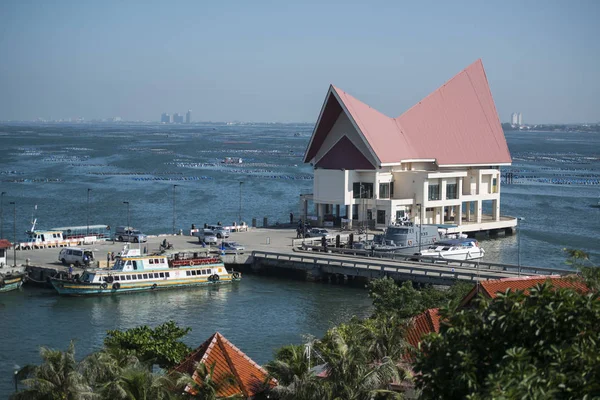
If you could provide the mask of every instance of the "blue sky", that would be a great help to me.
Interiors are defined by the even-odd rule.
[[[600,1],[342,1],[124,1],[61,1],[3,0],[0,5],[0,120],[58,119],[81,116],[87,119],[120,116],[128,120],[158,120],[161,112],[182,113],[192,108],[194,121],[248,121],[315,122],[330,82],[389,116],[397,116],[478,58],[482,58],[501,121],[508,121],[511,111],[522,111],[525,123],[600,122]]]

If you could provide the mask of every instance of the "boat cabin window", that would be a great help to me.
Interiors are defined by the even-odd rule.
[[[135,270],[139,269],[137,267],[137,263],[135,260],[133,262],[132,260],[133,268]]]
[[[196,270],[192,270],[191,273],[193,275],[197,275],[197,271]]]
[[[131,275],[127,275],[126,278],[126,280],[131,280]]]
[[[168,272],[166,272],[165,275],[167,278],[170,277],[170,273]]]
[[[162,272],[158,274],[160,275],[159,276],[162,278],[164,278],[164,273]]]
[[[191,275],[191,271],[186,271],[186,276],[190,276]]]
[[[114,280],[117,281],[121,280],[120,279],[120,276],[116,275],[115,277],[114,275]]]
[[[137,275],[132,275],[132,279],[135,280],[137,280]]]
[[[149,264],[153,264],[154,262],[154,260],[153,259],[149,259]]]
[[[143,274],[143,278],[146,279],[148,279],[148,274]]]

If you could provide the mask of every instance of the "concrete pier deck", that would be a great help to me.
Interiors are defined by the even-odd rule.
[[[551,274],[566,274],[574,271],[532,267],[486,263],[465,262],[461,265],[433,263],[429,260],[414,261],[407,256],[394,257],[389,254],[377,254],[373,256],[358,251],[353,254],[341,254],[332,248],[335,240],[330,240],[330,252],[326,253],[320,252],[319,239],[305,239],[309,251],[301,250],[302,239],[296,239],[296,232],[294,228],[253,228],[246,232],[232,232],[226,241],[236,241],[245,247],[244,252],[227,252],[222,256],[226,265],[235,268],[244,265],[247,270],[255,271],[276,269],[301,271],[310,279],[327,279],[332,275],[351,277],[375,278],[389,276],[399,280],[411,280],[423,283],[449,284],[457,280],[473,281],[511,277],[522,275]],[[45,248],[47,249],[21,250],[17,251],[17,265],[26,264],[32,281],[43,282],[50,276],[60,273],[67,273],[68,267],[62,265],[58,259],[60,248]],[[201,251],[205,250],[197,237],[184,235],[160,235],[149,237],[147,243],[138,244],[130,243],[130,248],[138,248],[149,253],[159,252],[161,244],[165,238],[176,249],[186,250],[195,249]],[[113,252],[117,255],[126,243],[107,241],[79,246],[94,251],[95,256],[94,267],[105,268],[112,263],[107,261],[107,255]],[[333,235],[340,234],[342,243],[346,241],[349,233],[331,231]],[[218,246],[211,246],[207,250],[219,253]],[[12,265],[12,251],[10,251],[8,263]],[[355,240],[361,240],[361,235],[355,234]],[[80,273],[84,270],[75,268],[74,273]]]

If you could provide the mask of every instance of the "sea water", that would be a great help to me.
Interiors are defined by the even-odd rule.
[[[0,125],[0,191],[7,193],[3,196],[3,235],[12,241],[15,221],[18,241],[36,218],[38,228],[106,224],[112,227],[129,224],[149,234],[169,233],[186,229],[206,223],[245,221],[268,219],[269,223],[289,221],[289,213],[300,214],[299,194],[312,192],[312,167],[303,163],[303,155],[313,130],[310,124],[198,124],[186,125],[124,124],[30,125]],[[364,288],[278,279],[247,274],[239,285],[80,299],[59,297],[51,290],[26,286],[21,290],[0,295],[0,397],[5,397],[13,390],[12,375],[16,367],[38,362],[39,345],[65,349],[73,338],[79,358],[100,347],[108,329],[126,329],[145,324],[155,326],[171,319],[193,330],[184,340],[194,348],[217,330],[261,365],[270,360],[275,349],[286,344],[302,342],[304,333],[320,337],[327,329],[355,315],[363,317],[372,313],[371,303]],[[513,173],[515,184],[501,186],[501,214],[521,217],[520,235],[481,240],[488,261],[516,264],[519,251],[522,265],[565,267],[565,247],[586,250],[598,264],[600,257],[600,209],[592,207],[600,197],[600,134],[554,132],[506,132],[506,137],[514,163],[501,171]],[[243,163],[222,163],[228,157]]]

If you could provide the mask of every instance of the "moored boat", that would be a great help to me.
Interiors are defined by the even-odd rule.
[[[233,271],[227,271],[221,259],[217,257],[207,256],[197,250],[182,250],[166,252],[159,254],[142,255],[138,249],[124,251],[117,259],[111,269],[98,269],[86,270],[82,275],[68,278],[53,278],[51,282],[54,288],[62,295],[80,296],[89,295],[109,295],[122,293],[168,289],[207,285],[225,284],[241,280],[241,273]]]
[[[26,277],[26,273],[20,273],[10,272],[6,274],[0,272],[0,292],[6,292],[19,289],[25,281]]]
[[[460,238],[458,239],[454,239],[439,241],[432,245],[427,249],[420,252],[419,255],[444,260],[458,261],[473,260],[479,259],[483,257],[485,252],[483,248],[480,247],[477,240],[470,238]]]

